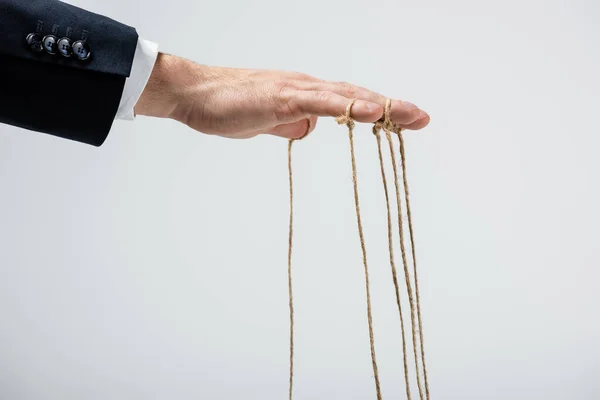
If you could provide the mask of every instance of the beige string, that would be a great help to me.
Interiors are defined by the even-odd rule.
[[[421,360],[422,362],[426,396],[427,400],[430,400],[430,395],[425,357],[422,322],[421,313],[419,288],[416,255],[414,236],[410,203],[406,167],[406,162],[404,142],[401,129],[396,126],[394,130],[399,139],[399,150],[401,158],[404,190],[407,212],[411,249],[413,261],[413,271],[415,283],[415,288],[417,312],[420,341]]]
[[[288,142],[288,164],[289,186],[289,224],[288,247],[288,284],[289,306],[290,337],[289,344],[289,400],[292,400],[293,394],[294,355],[294,316],[293,293],[292,266],[293,228],[293,184],[292,161],[292,145],[295,140],[301,140],[307,136],[311,128],[311,124],[310,119],[307,119],[307,128],[305,134],[301,137],[297,139],[290,139]]]
[[[391,137],[391,131],[401,132],[393,124],[391,120],[391,100],[387,99],[386,103],[383,123],[381,125],[385,133],[388,143],[392,162],[396,194],[399,230],[400,245],[408,297],[411,314],[411,329],[417,382],[420,398],[422,400],[424,399],[419,368],[419,355],[417,349],[417,340],[415,314],[415,306],[406,253],[404,237],[404,228],[402,216],[402,210],[399,181],[395,154]],[[403,173],[403,177],[405,177],[404,168],[404,162],[402,165]]]
[[[390,261],[401,325],[403,352],[404,373],[407,398],[411,399],[408,371],[408,367],[403,313],[401,307],[400,294],[393,252],[393,237],[389,196],[381,146],[380,130],[384,130],[389,147],[393,169],[396,194],[400,244],[405,278],[411,313],[411,329],[417,381],[420,399],[424,400],[419,367],[419,355],[417,349],[417,341],[420,341],[420,355],[423,371],[426,399],[430,400],[430,395],[425,358],[417,267],[415,244],[406,168],[406,160],[402,130],[391,122],[391,100],[387,99],[385,109],[384,118],[376,123],[372,129],[377,141],[378,152],[386,202],[388,226],[388,242]],[[357,222],[365,275],[367,313],[371,355],[376,389],[377,399],[382,400],[379,376],[375,350],[368,264],[360,210],[354,142],[354,132],[355,124],[351,116],[351,109],[357,99],[353,99],[347,107],[345,114],[337,118],[338,124],[344,124],[348,127],[351,155],[352,175]],[[288,145],[289,198],[290,202],[288,254],[288,278],[290,329],[289,386],[289,400],[292,400],[293,388],[294,358],[294,316],[292,274],[293,212],[292,144],[297,139],[290,139]],[[391,136],[391,132],[396,133],[399,139],[399,146],[405,199],[407,211],[410,241],[413,263],[413,272],[415,281],[416,311],[419,334],[419,340],[417,340],[415,319],[415,301],[412,290],[404,240],[404,230],[399,180],[394,150]],[[310,129],[310,120],[308,120],[307,132],[301,139],[307,135]]]
[[[395,289],[396,301],[400,319],[402,343],[403,361],[405,384],[407,399],[411,400],[410,385],[409,380],[406,342],[403,313],[401,306],[401,300],[396,268],[394,259],[393,244],[393,236],[392,221],[389,195],[386,176],[381,146],[381,136],[380,138],[381,123],[376,123],[373,128],[373,132],[376,138],[379,159],[385,197],[387,213],[388,237],[388,243],[390,263],[394,287]]]
[[[289,183],[289,229],[288,252],[288,283],[289,305],[290,334],[289,345],[289,400],[292,400],[293,386],[294,358],[294,314],[293,297],[292,274],[292,254],[293,232],[293,188],[292,165],[292,145],[294,140],[290,139],[288,143],[288,161]]]
[[[361,218],[358,192],[357,177],[357,172],[354,145],[354,130],[355,124],[351,117],[351,109],[357,99],[353,99],[348,105],[346,110],[346,114],[337,118],[338,124],[344,124],[348,127],[351,155],[352,175],[357,222],[365,275],[367,313],[369,333],[371,356],[375,382],[377,399],[381,400],[382,398],[377,364],[375,350],[371,304],[370,289],[369,274],[364,236]]]

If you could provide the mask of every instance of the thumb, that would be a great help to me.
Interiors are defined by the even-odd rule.
[[[272,130],[265,133],[272,135],[281,137],[289,139],[298,139],[302,138],[312,132],[315,128],[317,123],[318,117],[314,116],[313,117],[301,119],[301,120],[291,123],[283,124],[275,126]]]

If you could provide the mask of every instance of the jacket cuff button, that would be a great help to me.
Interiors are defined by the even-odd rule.
[[[43,50],[42,37],[40,34],[36,33],[29,33],[26,38],[26,42],[31,51],[37,52],[41,52]]]
[[[73,53],[79,60],[83,61],[88,60],[91,54],[90,48],[86,41],[82,40],[80,40],[73,43],[72,49]]]
[[[50,55],[55,55],[57,52],[58,45],[57,44],[58,40],[56,36],[52,35],[45,35],[42,41],[43,45],[43,46],[47,53],[52,54]]]
[[[62,37],[64,38],[59,39],[57,44],[58,50],[58,51],[62,56],[66,57],[70,57],[72,54],[72,40],[66,37]]]

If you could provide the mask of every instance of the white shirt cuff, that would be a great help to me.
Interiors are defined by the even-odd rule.
[[[126,80],[119,107],[115,118],[125,120],[135,120],[134,108],[147,84],[155,64],[158,54],[158,45],[152,42],[139,38],[136,48],[130,76]]]

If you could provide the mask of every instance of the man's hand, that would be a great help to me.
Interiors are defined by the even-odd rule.
[[[251,70],[203,66],[175,56],[160,54],[148,83],[135,108],[136,114],[175,119],[200,132],[234,138],[248,138],[264,133],[290,138],[298,138],[315,128],[318,116],[336,117],[344,114],[347,106],[353,97],[357,99],[352,109],[352,116],[357,122],[373,123],[382,117],[386,100],[383,96],[363,88],[344,83],[329,82],[299,73],[263,70]],[[391,120],[402,128],[416,130],[426,126],[430,119],[428,115],[413,104],[393,99],[391,109]]]

